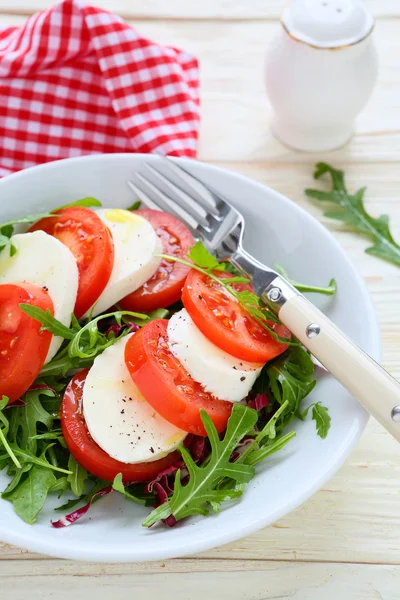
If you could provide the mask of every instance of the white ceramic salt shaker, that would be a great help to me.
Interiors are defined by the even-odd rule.
[[[371,34],[375,22],[361,0],[293,0],[284,11],[281,20],[281,30],[268,53],[266,67],[266,83],[268,96],[275,112],[272,129],[277,138],[291,148],[307,151],[323,151],[339,147],[349,140],[353,132],[355,118],[367,102],[373,90],[377,75],[378,61]]]

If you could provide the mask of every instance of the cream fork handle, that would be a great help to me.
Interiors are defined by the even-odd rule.
[[[400,441],[400,383],[363,351],[308,300],[303,295],[296,295],[287,299],[278,312],[280,319],[304,345],[358,401],[389,431],[397,441]]]

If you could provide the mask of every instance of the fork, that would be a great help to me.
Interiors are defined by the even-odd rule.
[[[162,157],[150,164],[146,162],[142,170],[134,175],[134,180],[126,182],[141,201],[150,208],[171,213],[187,225],[195,239],[202,240],[207,249],[219,260],[227,259],[243,274],[250,277],[255,292],[311,353],[393,436],[396,440],[400,442],[400,383],[360,348],[325,315],[279,274],[250,255],[242,246],[245,222],[241,213],[225,199],[170,158]]]

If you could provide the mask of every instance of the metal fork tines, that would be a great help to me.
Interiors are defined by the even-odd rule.
[[[149,208],[161,210],[171,213],[186,224],[196,239],[202,239],[210,251],[214,252],[218,258],[225,258],[237,250],[240,245],[244,222],[242,215],[231,205],[170,159],[161,156],[159,160],[144,164],[143,169],[134,175],[134,180],[128,181],[130,187],[141,201]]]

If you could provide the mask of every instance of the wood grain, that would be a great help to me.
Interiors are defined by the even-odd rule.
[[[147,19],[218,20],[242,20],[278,19],[285,5],[285,0],[247,0],[247,2],[233,2],[229,0],[203,0],[199,1],[171,0],[164,2],[157,0],[94,0],[90,3],[119,14],[126,18]],[[0,12],[29,15],[40,9],[48,8],[53,4],[53,0],[1,0]],[[365,0],[375,18],[400,16],[400,7],[395,0]]]
[[[364,565],[318,564],[254,561],[203,561],[187,559],[171,561],[167,564],[117,565],[79,564],[61,561],[24,562],[22,571],[17,563],[11,561],[6,565],[0,564],[2,594],[16,600],[26,600],[27,593],[43,600],[57,599],[62,600],[85,600],[93,593],[98,600],[132,597],[136,600],[148,600],[151,590],[162,595],[164,600],[190,600],[207,597],[223,600],[264,600],[268,599],[315,600],[336,600],[340,597],[348,599],[367,600],[398,600],[396,582],[400,575],[400,568],[388,565]]]

